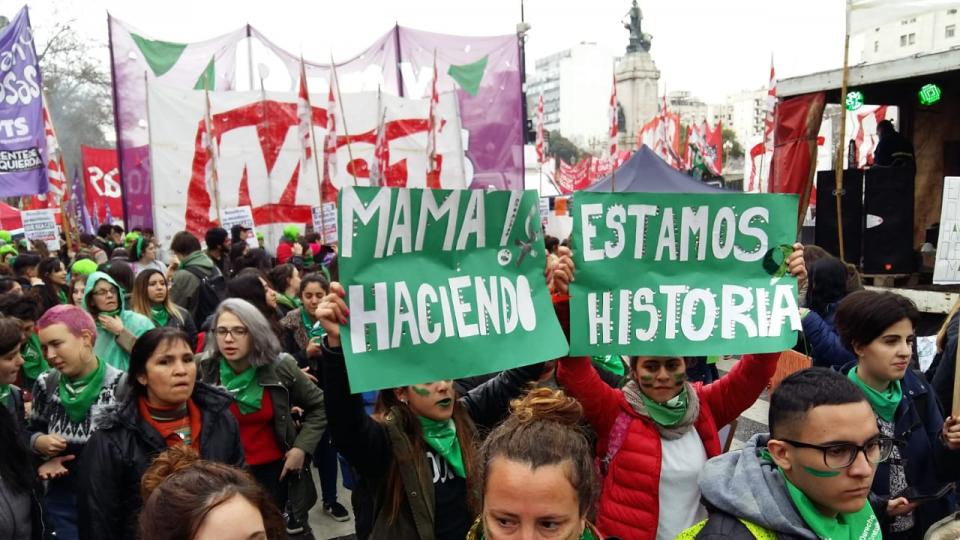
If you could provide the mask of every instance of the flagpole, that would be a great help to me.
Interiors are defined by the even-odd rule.
[[[322,178],[317,153],[315,131],[312,116],[313,113],[309,95],[306,77],[304,60],[301,53],[300,61],[301,63],[301,75],[303,82],[309,117],[309,124],[311,140],[311,147],[315,168],[320,204],[321,221],[320,234],[322,243],[326,245],[325,228],[325,212],[324,207]]]
[[[842,262],[846,262],[842,214],[843,175],[844,167],[843,161],[846,117],[846,110],[845,97],[847,93],[849,71],[848,66],[850,31],[850,0],[846,0],[845,9],[845,24],[844,55],[841,88],[839,97],[840,107],[840,118],[839,135],[836,144],[836,151],[834,167],[835,177],[835,196],[839,257]]]
[[[248,23],[246,29],[248,60],[248,81],[250,89],[254,89],[254,69],[252,45],[252,36],[251,27]]]
[[[221,204],[219,188],[218,167],[214,146],[212,122],[212,115],[210,98],[209,93],[209,79],[204,76],[205,108],[206,115],[205,119],[207,138],[208,150],[210,154],[209,158],[212,162],[211,172],[212,176],[212,181],[217,222],[222,225],[221,212]]]
[[[342,123],[345,136],[348,155],[350,161],[350,165],[349,169],[353,179],[353,185],[358,186],[355,170],[354,171],[353,157],[351,145],[349,131],[347,127],[345,116],[345,111],[343,103],[343,97],[339,85],[339,79],[336,73],[336,67],[332,54],[331,57],[331,66],[332,74],[337,94],[337,98],[341,112]]]

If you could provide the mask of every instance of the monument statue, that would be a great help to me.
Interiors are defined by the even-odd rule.
[[[629,43],[626,50],[627,53],[638,52],[649,52],[652,40],[652,35],[642,32],[641,25],[643,16],[636,0],[633,0],[631,8],[624,19],[624,27],[630,31]],[[629,16],[629,21],[626,20]]]

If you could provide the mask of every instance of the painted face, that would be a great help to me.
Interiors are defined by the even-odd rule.
[[[173,407],[181,405],[187,401],[193,392],[196,376],[196,365],[194,361],[194,356],[187,343],[179,339],[161,343],[147,361],[145,372],[137,376],[137,381],[146,388],[147,399],[153,405],[161,407]]]
[[[268,540],[261,512],[258,508],[241,495],[237,494],[210,510],[200,524],[195,535],[193,536],[194,540]]]
[[[215,332],[219,351],[226,360],[231,361],[239,361],[247,357],[250,351],[250,346],[251,340],[248,329],[237,316],[229,312],[224,312],[219,316],[215,328]]]
[[[147,294],[150,301],[155,304],[162,304],[166,300],[168,292],[166,279],[162,273],[153,273],[148,280],[147,287]]]
[[[859,359],[859,366],[858,373],[865,382],[874,386],[883,386],[889,382],[902,379],[909,367],[909,363],[912,356],[912,346],[915,339],[913,326],[909,319],[903,319],[883,331],[880,336],[864,346],[857,345],[853,348]]]
[[[636,361],[634,375],[643,393],[652,400],[659,403],[664,403],[679,394],[686,379],[686,365],[684,359],[680,357],[639,357]]]
[[[24,362],[20,352],[19,345],[0,357],[0,384],[6,385],[13,384],[16,382],[20,369]]]
[[[440,421],[452,418],[455,398],[455,391],[452,385],[452,380],[443,380],[435,382],[413,385],[395,389],[397,397],[402,401],[406,401],[413,412],[419,416]]]
[[[266,292],[266,297],[265,297],[267,305],[275,309],[278,307],[276,297],[276,292],[266,281],[261,278],[261,282]]]
[[[83,306],[83,296],[84,298],[85,283],[81,280],[73,282],[71,294],[72,304],[78,306]]]
[[[292,275],[288,282],[288,290],[292,289],[293,290],[299,290],[300,285],[301,281],[301,277],[299,271],[294,267]]]
[[[579,539],[585,525],[585,518],[580,515],[578,496],[569,479],[570,461],[533,468],[529,463],[522,463],[500,456],[491,461],[484,490],[482,518],[485,538],[491,540],[526,539]]]
[[[74,379],[88,373],[96,368],[96,356],[92,353],[93,336],[83,331],[80,336],[75,336],[65,324],[58,323],[45,327],[38,332],[45,357],[49,365],[70,379]]]
[[[95,284],[91,293],[94,303],[98,310],[102,312],[113,311],[119,309],[119,302],[118,289],[114,286],[105,280],[101,280]]]
[[[310,282],[304,288],[301,296],[301,300],[303,304],[303,308],[308,315],[313,320],[315,320],[315,312],[324,296],[326,296],[327,291],[322,288],[319,283],[314,282]]]
[[[57,270],[50,274],[50,281],[54,284],[61,286],[66,285],[66,278],[67,274],[66,269],[61,263]]]
[[[862,452],[858,453],[853,463],[845,469],[830,469],[825,465],[823,452],[819,449],[799,448],[773,439],[768,446],[775,461],[784,471],[790,481],[808,496],[819,510],[826,515],[855,512],[863,508],[872,484],[876,466],[870,463]],[[879,436],[875,415],[867,402],[820,406],[810,409],[789,438],[806,444],[823,445],[845,442],[861,445]],[[817,474],[811,474],[816,471],[824,471]]]

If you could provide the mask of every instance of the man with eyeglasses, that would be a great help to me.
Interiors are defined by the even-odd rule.
[[[868,499],[877,464],[889,458],[894,441],[880,435],[874,413],[862,392],[846,377],[827,368],[812,368],[789,375],[771,396],[769,412],[769,434],[756,434],[741,451],[728,453],[709,460],[699,479],[703,501],[710,513],[709,519],[682,533],[678,538],[793,539],[869,540],[882,538],[879,524]]]

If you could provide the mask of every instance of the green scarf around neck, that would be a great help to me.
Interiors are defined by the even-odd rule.
[[[86,418],[93,403],[97,398],[101,390],[107,363],[97,358],[97,368],[90,373],[73,381],[69,381],[64,375],[59,378],[59,394],[60,400],[71,422],[79,424]]]
[[[450,465],[458,477],[465,478],[465,470],[460,442],[457,437],[455,424],[452,418],[444,421],[438,421],[418,416],[423,432],[424,439],[430,447],[441,455]]]
[[[302,325],[303,323],[309,341],[315,338],[321,338],[326,335],[326,332],[321,325],[318,324],[311,320],[305,309],[301,307],[300,310]]]
[[[863,508],[856,512],[847,514],[839,514],[835,517],[825,516],[818,511],[811,500],[784,475],[782,469],[781,473],[794,506],[811,531],[823,540],[878,540],[882,538],[878,522],[869,503],[865,499]]]
[[[112,317],[119,317],[122,311],[119,307],[118,309],[110,311],[99,311],[99,315],[102,315]],[[102,328],[102,324],[101,324],[98,316],[96,319],[96,324],[98,328]]]
[[[11,396],[12,394],[10,385],[0,385],[0,402],[4,406],[10,407],[11,402]]]
[[[44,373],[49,370],[49,366],[44,357],[41,344],[37,334],[34,331],[21,347],[21,355],[24,361],[23,368],[24,373],[27,379],[33,381],[37,379]]]
[[[66,292],[63,288],[59,287],[58,286],[57,291],[58,300],[60,304],[68,304],[69,300]]]
[[[169,321],[170,315],[165,306],[164,305],[152,304],[150,316],[154,323],[159,327],[165,327]]]
[[[858,376],[858,366],[851,369],[848,373],[848,378],[856,384],[862,390],[870,404],[878,416],[887,422],[893,422],[896,411],[902,398],[902,391],[901,382],[898,380],[891,382],[885,391],[878,391],[870,386]]]
[[[261,410],[264,388],[256,381],[256,368],[252,366],[240,373],[235,373],[226,360],[221,357],[220,364],[220,373],[221,383],[233,396],[241,413],[245,415]]]
[[[289,296],[283,293],[277,292],[277,302],[281,305],[291,309],[295,308],[300,307],[301,303],[299,298],[295,296]]]
[[[671,427],[679,423],[683,418],[686,412],[688,404],[688,398],[686,384],[678,395],[662,404],[654,401],[641,392],[641,397],[648,413],[653,421],[662,426],[667,427]]]

